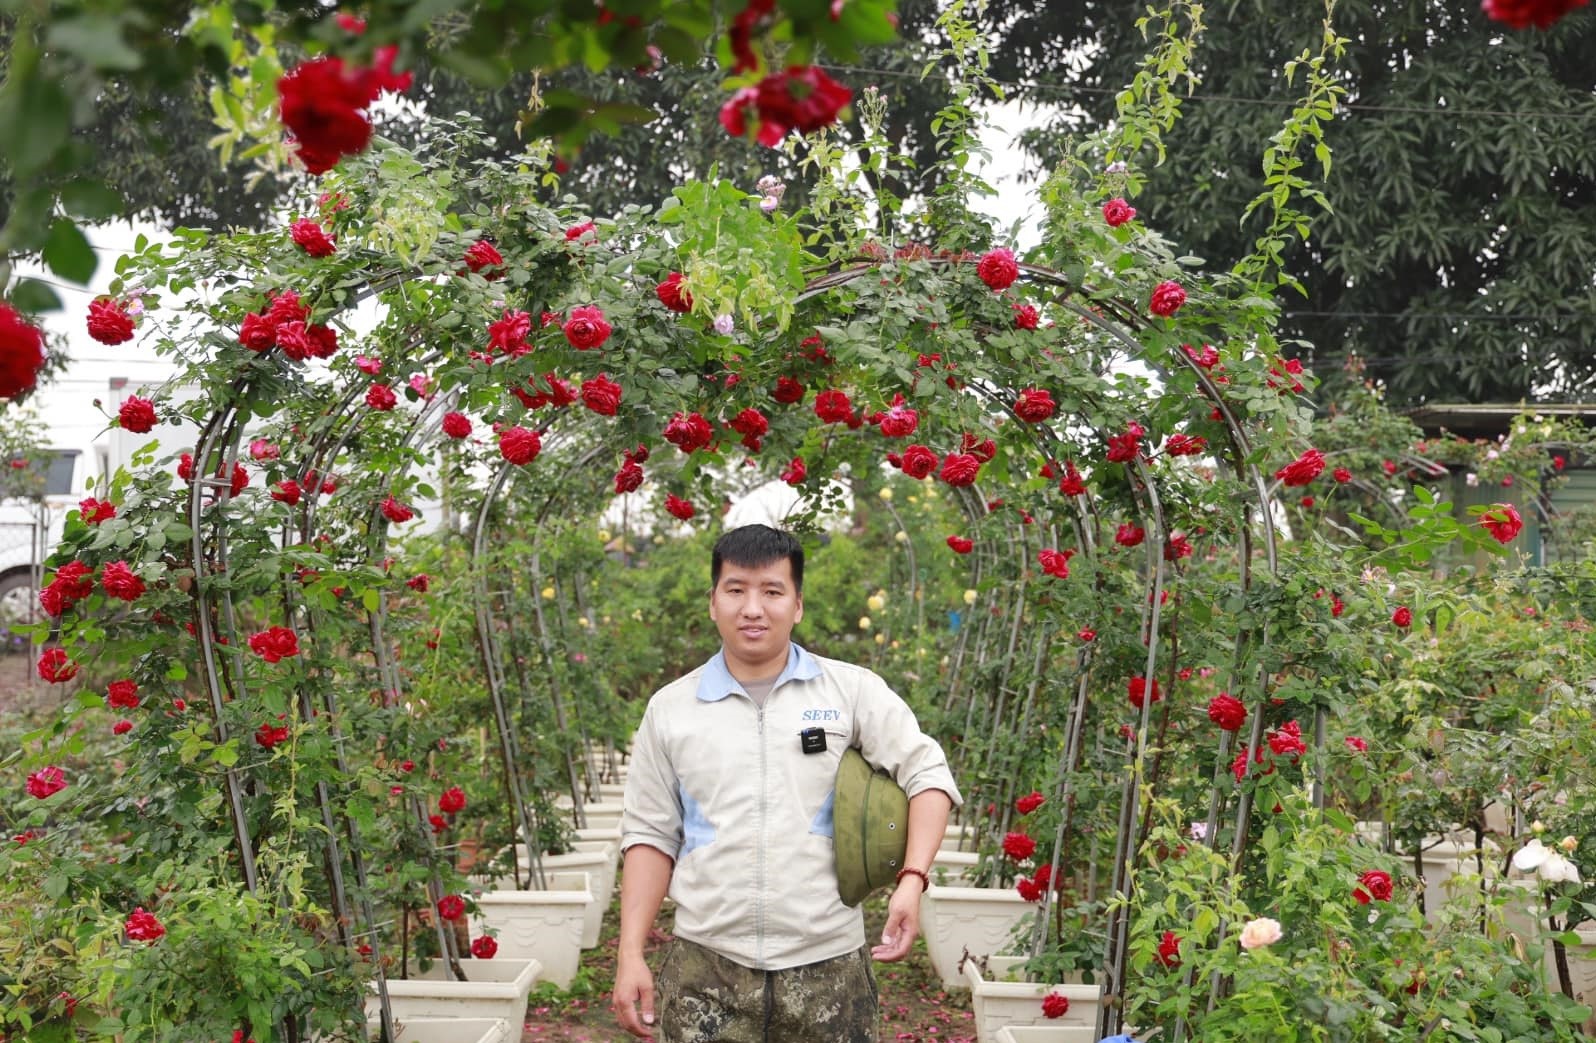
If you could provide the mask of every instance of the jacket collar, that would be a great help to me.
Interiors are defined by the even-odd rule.
[[[696,695],[698,700],[706,702],[719,701],[734,693],[746,694],[739,683],[729,672],[722,648],[705,665],[701,674]],[[774,683],[772,690],[790,680],[812,680],[821,676],[821,668],[817,659],[795,642],[790,642],[787,664]]]

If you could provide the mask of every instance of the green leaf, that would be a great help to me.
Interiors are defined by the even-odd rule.
[[[19,310],[28,313],[36,313],[62,310],[62,302],[54,290],[47,284],[35,279],[22,279],[14,286],[9,295],[10,303]]]
[[[86,13],[78,17],[58,22],[50,26],[46,36],[47,45],[52,49],[73,55],[90,68],[106,70],[131,71],[139,69],[144,65],[141,55],[126,43],[123,37],[123,22],[117,18],[103,13]]]
[[[59,218],[52,222],[43,252],[43,260],[53,272],[76,283],[87,284],[92,278],[97,266],[97,258],[87,239],[76,223],[69,218]]]
[[[11,168],[13,184],[31,176],[47,165],[67,139],[71,128],[70,104],[61,86],[34,74],[23,79],[7,82],[5,91],[0,91],[0,151]]]
[[[91,222],[106,220],[120,215],[125,204],[121,194],[99,180],[83,178],[72,181],[62,188],[60,197],[63,208],[71,215]]]
[[[381,597],[380,592],[374,588],[368,588],[361,593],[361,602],[367,612],[376,612],[379,606]]]

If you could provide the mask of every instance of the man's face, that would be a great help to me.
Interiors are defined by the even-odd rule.
[[[710,614],[722,639],[729,667],[744,680],[776,675],[785,666],[792,631],[803,615],[802,598],[793,581],[790,561],[784,557],[755,568],[724,562],[720,577],[710,596]]]

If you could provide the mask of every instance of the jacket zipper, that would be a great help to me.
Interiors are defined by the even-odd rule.
[[[756,882],[756,958],[762,966],[764,960],[763,945],[765,930],[765,892],[767,773],[767,752],[765,738],[763,705],[757,708],[757,721],[760,749],[760,772]]]

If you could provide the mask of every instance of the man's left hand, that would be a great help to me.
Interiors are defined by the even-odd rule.
[[[922,890],[921,882],[912,875],[903,879],[894,890],[889,902],[887,921],[882,933],[881,944],[873,947],[871,953],[874,960],[881,962],[898,962],[907,956],[919,932],[919,907]]]

